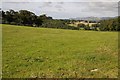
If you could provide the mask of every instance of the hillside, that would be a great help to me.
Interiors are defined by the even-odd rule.
[[[3,33],[2,46],[3,44],[2,51],[2,62],[3,60],[2,69],[2,74],[3,78],[27,78],[25,77],[34,78],[45,78],[43,77],[52,78],[105,78],[107,77],[112,78],[116,78],[118,75],[118,57],[117,53],[118,53],[117,47],[118,41],[118,34],[117,32],[113,32],[87,31],[67,30],[60,29],[42,28],[36,28],[20,26],[8,25],[4,25],[2,26],[3,30],[2,29]]]
[[[114,18],[112,17],[77,17],[75,18],[69,18],[72,20],[84,20],[91,21],[95,21],[106,20]]]

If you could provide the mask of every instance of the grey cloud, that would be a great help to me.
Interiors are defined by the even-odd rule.
[[[35,14],[39,15],[43,13],[47,13],[46,14],[53,17],[54,18],[66,18],[77,17],[81,17],[85,16],[83,17],[94,16],[116,16],[118,12],[117,10],[118,6],[117,3],[107,2],[98,2],[100,3],[96,2],[34,2],[24,3],[18,2],[20,3],[16,2],[18,3],[11,2],[13,3],[4,3],[3,5],[4,7],[2,8],[6,10],[8,9],[12,9],[17,10],[24,9],[29,10],[33,12],[35,12]]]
[[[56,4],[58,5],[53,6],[59,11],[65,10],[62,5]]]
[[[118,4],[114,2],[101,2],[97,3],[99,2],[96,2],[92,3],[88,3],[88,6],[84,9],[81,11],[86,12],[90,12],[88,11],[92,12],[91,11],[95,13],[99,13],[110,12],[115,13],[116,12],[117,13],[118,8]]]
[[[55,5],[56,8],[62,8],[62,6],[60,5]]]
[[[52,6],[52,2],[44,2],[43,4],[44,6],[48,6],[48,7]]]
[[[52,8],[52,7],[58,10],[59,11],[61,11],[65,9],[62,7],[64,3],[62,2],[45,2],[38,7],[40,8],[46,8],[44,7],[48,8],[46,7],[51,8]]]
[[[56,2],[59,4],[64,4],[64,2]]]
[[[40,4],[39,8],[44,7],[52,7],[52,2],[40,2]]]
[[[107,11],[111,11],[117,9],[118,5],[118,3],[116,2],[98,2],[100,3],[96,2],[97,3],[90,3],[94,5],[95,6],[90,6],[94,9],[92,10],[96,9],[94,10],[98,9]]]

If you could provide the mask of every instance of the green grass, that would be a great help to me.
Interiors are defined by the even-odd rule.
[[[2,67],[3,75],[2,73],[3,78],[26,78],[31,77],[29,78],[35,77],[44,78],[42,77],[53,78],[105,78],[109,77],[114,78],[118,77],[118,54],[117,56],[118,50],[118,33],[116,32],[108,32],[90,31],[70,30],[57,29],[45,28],[36,28],[20,26],[8,25],[3,25],[2,30],[3,34],[2,41]],[[95,70],[93,69],[98,69],[98,71],[91,72],[91,70]]]

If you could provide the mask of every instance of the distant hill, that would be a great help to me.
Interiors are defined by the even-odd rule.
[[[77,17],[75,18],[69,18],[72,20],[82,20],[95,21],[105,20],[110,19],[115,17]]]

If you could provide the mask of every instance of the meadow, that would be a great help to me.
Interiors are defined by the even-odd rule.
[[[50,28],[37,28],[21,26],[9,25],[2,25],[2,74],[3,78],[36,78],[34,77],[42,78],[46,77],[47,78],[109,78],[114,78],[118,77],[118,32],[93,31],[75,30],[54,29]]]

